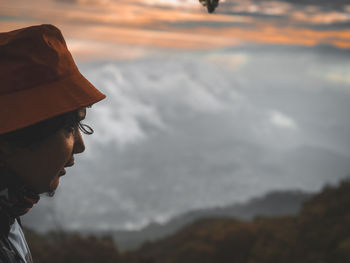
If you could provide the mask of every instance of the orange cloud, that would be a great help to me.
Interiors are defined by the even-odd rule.
[[[290,14],[291,19],[296,21],[297,22],[301,22],[311,24],[325,24],[325,25],[329,24],[346,22],[350,22],[350,17],[348,13],[338,12],[333,11],[331,12],[325,12],[309,13],[301,11],[296,11]]]
[[[57,1],[38,0],[34,1],[20,0],[4,2],[0,0],[0,15],[4,17],[0,22],[1,31],[6,31],[34,24],[47,23],[52,23],[60,27],[74,50],[75,54],[83,57],[90,53],[95,57],[113,54],[115,58],[132,58],[142,56],[147,53],[147,49],[175,49],[196,50],[228,47],[250,43],[301,45],[329,44],[342,48],[350,48],[350,29],[342,30],[316,30],[301,28],[301,22],[306,22],[310,24],[321,23],[345,22],[349,18],[345,14],[334,12],[322,13],[316,8],[309,8],[302,11],[291,12],[292,5],[266,4],[259,6],[247,4],[241,7],[251,11],[278,14],[288,13],[288,17],[294,22],[289,23],[287,27],[280,26],[276,20],[267,20],[246,16],[222,14],[208,15],[199,3],[190,6],[185,10],[173,7],[169,8],[152,6],[152,1],[148,1],[148,5],[140,5],[141,0],[128,1],[124,0],[115,1],[107,0],[79,0],[77,4],[61,3]],[[135,55],[127,52],[128,48],[132,49]],[[215,22],[217,26],[204,26]],[[190,28],[184,25],[193,23]],[[296,22],[298,27],[292,27]],[[112,51],[122,50],[118,53]],[[157,0],[158,4],[163,1]]]

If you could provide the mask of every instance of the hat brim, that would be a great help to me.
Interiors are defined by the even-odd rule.
[[[13,93],[7,94],[0,96],[0,103],[2,110],[0,113],[0,134],[8,133],[37,123],[50,118],[91,105],[105,98],[106,96],[96,89],[85,77],[79,73],[77,74],[73,74],[54,82],[27,90],[23,90]]]

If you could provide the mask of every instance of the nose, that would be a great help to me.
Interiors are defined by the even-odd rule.
[[[79,129],[78,128],[76,133],[75,133],[73,153],[81,153],[85,151],[85,146],[83,138],[81,133]]]

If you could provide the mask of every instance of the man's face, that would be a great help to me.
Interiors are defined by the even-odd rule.
[[[84,151],[85,147],[83,139],[78,127],[74,127],[66,127],[62,128],[52,135],[46,138],[33,148],[13,147],[9,148],[5,162],[8,168],[15,172],[16,175],[23,179],[25,183],[38,193],[53,192],[58,186],[59,182],[59,178],[65,174],[65,168],[74,165],[74,154],[80,153]],[[85,108],[79,111],[81,116],[85,117],[86,110]]]

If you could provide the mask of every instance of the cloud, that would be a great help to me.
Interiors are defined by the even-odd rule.
[[[107,94],[107,99],[89,109],[86,122],[95,129],[95,134],[86,138],[86,154],[76,157],[77,164],[63,179],[53,203],[51,216],[43,219],[47,224],[57,217],[63,226],[73,229],[112,228],[137,228],[153,220],[163,221],[170,216],[190,209],[225,204],[250,198],[274,189],[298,188],[317,190],[328,182],[335,182],[349,170],[350,142],[348,137],[350,133],[348,78],[348,51],[329,47],[350,48],[350,28],[335,29],[328,26],[346,22],[343,10],[295,5],[291,2],[226,1],[219,6],[215,15],[208,15],[196,0],[189,6],[184,2],[168,5],[159,1],[94,1],[93,5],[85,1],[64,2],[19,0],[1,3],[0,15],[4,17],[0,22],[1,30],[8,30],[37,23],[54,23],[62,29],[74,57],[78,59],[81,70],[93,84]]]
[[[92,76],[90,80],[108,96],[104,104],[96,106],[92,114],[92,118],[95,118],[96,130],[101,136],[95,137],[99,142],[104,144],[114,142],[122,147],[126,144],[135,142],[146,138],[145,127],[153,128],[164,129],[164,124],[157,110],[151,105],[141,100],[136,96],[134,91],[121,72],[117,67],[111,64],[106,64],[97,71],[86,73]]]
[[[297,126],[294,120],[282,113],[278,111],[271,111],[269,115],[271,116],[269,118],[271,123],[279,127],[283,128],[292,129],[296,129],[297,127]]]
[[[144,57],[151,56],[152,52],[151,48],[145,48],[134,45],[130,45],[114,43],[107,42],[103,41],[99,41],[67,38],[66,40],[68,48],[73,55],[74,53],[74,59],[81,62],[89,62],[97,60],[127,60],[138,59]]]
[[[227,70],[233,71],[238,69],[249,63],[249,59],[248,56],[243,53],[239,54],[225,54],[215,53],[207,56],[206,59],[214,64],[219,67],[222,67]]]
[[[342,89],[333,89],[335,85],[312,73],[322,65],[340,65],[348,59],[346,53],[340,50],[322,49],[248,47],[243,50],[238,49],[215,52],[211,55],[188,54],[176,57],[146,58],[135,61],[94,63],[82,65],[82,71],[95,85],[107,94],[108,99],[92,107],[88,112],[87,121],[95,130],[95,134],[86,138],[86,154],[76,156],[76,164],[62,180],[55,201],[56,216],[65,227],[72,229],[138,228],[153,220],[163,220],[190,209],[226,204],[260,195],[270,190],[297,188],[312,191],[319,190],[325,183],[336,182],[350,171],[350,146],[348,138],[350,133],[349,106],[349,92]],[[207,58],[221,58],[226,56],[238,63],[236,67],[227,66],[225,60],[213,60]],[[324,66],[323,70],[326,74],[333,68]]]
[[[349,73],[337,73],[333,72],[335,73],[328,73],[330,74],[326,75],[326,79],[328,79],[330,81],[337,83],[346,84],[350,84],[350,78]]]
[[[339,53],[339,59],[336,64],[335,62],[327,63],[323,63],[321,64],[312,71],[313,76],[314,76],[323,80],[324,80],[333,85],[333,88],[343,89],[345,91],[349,92],[349,86],[350,80],[349,76],[350,72],[350,65],[348,62],[348,56],[345,56],[341,57]]]
[[[299,10],[298,11],[294,11],[291,15],[293,19],[297,22],[301,22],[305,24],[330,25],[329,24],[345,23],[350,21],[350,16],[345,12],[339,12],[335,11],[329,12],[320,12],[322,11],[314,12],[307,12]]]
[[[79,4],[82,5],[104,5],[109,3],[113,1],[110,0],[53,0],[59,3]]]
[[[68,3],[72,4],[79,3],[79,1],[77,0],[55,0],[56,2],[63,3]]]
[[[293,5],[289,3],[276,1],[240,1],[226,1],[220,4],[220,6],[217,10],[217,12],[232,13],[249,15],[254,16],[278,16],[285,15],[293,9]]]
[[[344,0],[336,0],[332,1],[322,0],[317,1],[307,0],[287,0],[285,1],[293,4],[311,6],[317,6],[326,8],[331,9],[333,9],[345,7],[348,5],[348,1]],[[286,0],[279,0],[280,1],[284,1]]]
[[[19,0],[21,2],[8,2],[3,4],[0,13],[3,18],[0,23],[3,30],[9,30],[24,26],[43,23],[53,23],[61,28],[66,38],[70,40],[78,57],[84,60],[90,60],[98,57],[105,58],[109,52],[113,58],[120,59],[140,58],[149,55],[153,55],[155,51],[206,50],[260,43],[266,44],[302,45],[307,46],[322,44],[328,44],[343,48],[350,48],[350,37],[349,30],[346,26],[350,21],[347,9],[324,9],[321,4],[308,6],[277,1],[227,1],[221,3],[215,15],[209,15],[204,11],[199,2],[191,1],[141,1],[85,0],[50,1],[38,0],[32,3],[27,1]],[[113,51],[113,46],[120,49],[120,52]]]

